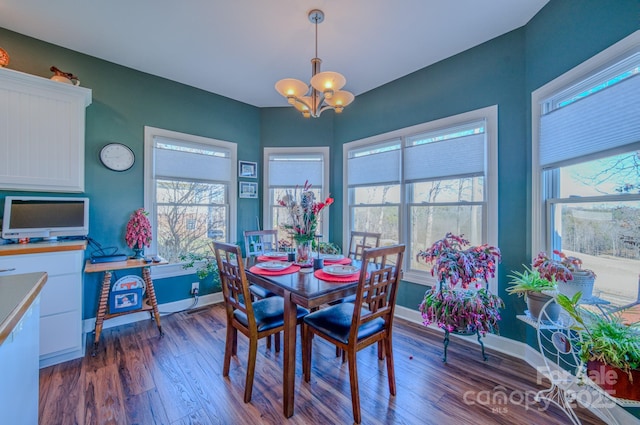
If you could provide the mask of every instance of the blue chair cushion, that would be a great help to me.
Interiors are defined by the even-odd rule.
[[[328,307],[306,315],[303,320],[308,325],[337,340],[346,344],[348,340],[355,304],[345,302]],[[361,325],[358,331],[358,340],[365,338],[383,329],[385,323],[382,318],[378,318]],[[363,308],[360,313],[363,315],[370,313],[369,310]]]
[[[255,297],[260,299],[275,296],[276,294],[258,285],[252,284],[254,285],[250,285],[249,289],[250,291],[254,296]]]
[[[252,303],[258,332],[264,331],[282,326],[284,325],[284,299],[279,296],[273,296]],[[239,310],[234,310],[234,317],[245,326],[249,326],[247,315],[243,312]],[[308,314],[308,310],[297,306],[297,318],[299,319]]]

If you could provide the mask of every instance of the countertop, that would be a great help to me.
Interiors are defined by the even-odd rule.
[[[0,276],[0,345],[5,341],[39,294],[47,280],[47,272],[36,272],[6,276]]]
[[[12,244],[0,245],[0,256],[24,254],[42,253],[51,252],[67,251],[82,250],[86,250],[87,242],[84,240],[77,240],[75,241],[66,241],[38,242],[23,244]]]

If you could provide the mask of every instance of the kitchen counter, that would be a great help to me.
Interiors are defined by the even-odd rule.
[[[37,297],[47,281],[47,272],[35,272],[8,276],[0,276],[0,344],[1,346],[11,333]]]

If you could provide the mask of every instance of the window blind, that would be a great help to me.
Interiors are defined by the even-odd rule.
[[[156,136],[154,140],[154,178],[181,179],[207,181],[229,181],[231,173],[231,155],[227,149],[177,140]]]
[[[270,187],[291,187],[297,185],[303,185],[306,180],[316,188],[323,188],[323,172],[324,168],[323,159],[323,154],[273,154],[269,155],[269,183]]]
[[[554,168],[572,159],[602,152],[640,141],[640,75],[636,75],[619,83],[558,109],[552,111],[541,117],[540,126],[540,145],[539,149],[540,165],[544,168]]]
[[[392,145],[387,142],[383,144],[368,146],[365,151],[354,149],[349,152],[347,177],[349,187],[356,186],[390,184],[396,184],[400,182],[401,178],[401,153],[399,141]]]
[[[456,176],[484,174],[485,165],[485,133],[476,134],[421,144],[411,145],[411,138],[406,148],[405,161],[405,178],[406,182]]]

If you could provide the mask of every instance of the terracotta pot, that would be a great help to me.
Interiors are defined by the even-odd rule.
[[[529,313],[533,319],[537,320],[543,307],[552,297],[539,292],[527,291],[527,305]],[[545,316],[543,320],[557,321],[560,313],[561,307],[555,302],[550,303],[545,310]]]
[[[587,361],[587,370],[588,376],[592,381],[606,392],[613,397],[629,400],[640,401],[640,370],[631,370],[631,376],[632,380],[630,380],[629,375],[624,371],[599,361]]]

